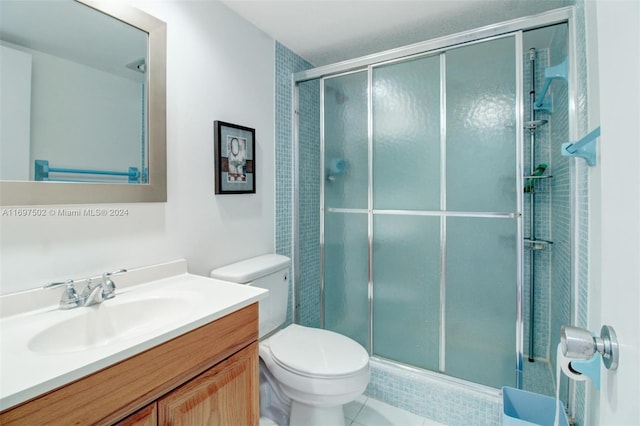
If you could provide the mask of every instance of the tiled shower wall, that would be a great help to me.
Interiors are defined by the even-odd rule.
[[[531,316],[530,307],[531,249],[532,245],[524,244],[524,277],[523,281],[525,302],[524,303],[524,330],[525,354],[535,359],[544,360],[549,360],[549,330],[551,271],[550,265],[551,249],[533,251],[535,267],[534,275],[534,298],[535,304],[533,316],[534,345],[533,350],[529,347],[530,323]],[[533,214],[535,225],[535,235],[536,239],[552,240],[550,228],[552,189],[553,182],[546,179],[541,179],[535,182],[535,210]],[[525,50],[523,61],[524,93],[529,93],[531,69],[529,58],[529,48],[536,47],[535,82],[538,99],[544,80],[544,70],[549,64],[549,49],[538,46],[524,46]],[[550,123],[538,127],[535,133],[535,160],[533,168],[544,162],[549,166],[544,175],[555,175],[554,166],[551,162],[550,135]],[[531,237],[530,220],[531,214],[530,205],[531,193],[525,193],[523,199],[523,220],[525,237]],[[531,171],[531,153],[529,132],[525,130],[524,147],[524,173],[528,175]],[[528,96],[525,105],[525,122],[530,118]],[[535,119],[550,119],[546,113],[538,112]],[[555,394],[551,388],[551,395]]]
[[[573,302],[576,308],[575,325],[579,327],[587,328],[589,315],[589,221],[589,169],[584,159],[572,159],[575,181],[573,186],[575,211],[574,219],[576,223],[574,230],[573,242],[575,246],[574,258],[572,263],[577,265],[574,280],[577,286],[576,296],[577,300]],[[588,69],[586,55],[587,49],[585,19],[585,0],[576,0],[576,63],[574,68],[577,72],[576,85],[576,107],[578,139],[592,130],[589,126],[588,117],[588,77],[587,73]],[[584,425],[588,405],[585,382],[573,382],[575,387],[574,414],[578,426]]]
[[[309,63],[276,41],[275,46],[276,67],[275,74],[275,94],[276,106],[275,127],[276,131],[275,146],[275,188],[276,198],[275,229],[276,253],[287,256],[293,260],[293,225],[294,211],[293,204],[294,176],[293,172],[294,154],[293,128],[292,117],[292,93],[291,80],[292,74],[314,67]],[[293,322],[293,312],[295,277],[296,270],[292,269],[287,317],[287,324]],[[315,105],[319,108],[319,102],[314,102]]]
[[[556,366],[557,345],[560,341],[560,329],[563,324],[569,324],[571,320],[572,280],[571,229],[572,225],[571,217],[566,213],[571,211],[571,159],[561,155],[560,146],[569,139],[569,122],[568,87],[564,82],[555,86],[552,91],[554,107],[553,113],[549,116],[552,146],[551,153],[551,158],[553,178],[551,212],[551,231],[554,243],[551,253],[552,285],[550,289],[551,314],[550,319],[550,337],[549,357],[552,366]],[[567,58],[566,38],[567,40],[566,27],[562,26],[557,30],[550,51],[549,66],[555,66]],[[561,391],[562,399],[566,401],[566,380],[563,380]]]
[[[584,160],[561,156],[561,144],[570,141],[568,86],[565,82],[554,82],[549,90],[553,101],[553,111],[550,115],[542,111],[537,118],[549,121],[539,132],[540,149],[536,155],[538,163],[548,161],[549,168],[547,172],[553,176],[548,185],[548,192],[537,196],[537,237],[550,239],[553,243],[549,252],[536,254],[536,312],[534,320],[534,357],[549,360],[554,367],[556,360],[556,348],[560,340],[560,329],[565,323],[587,328],[589,276],[588,259],[588,235],[589,171]],[[584,0],[576,1],[576,63],[569,66],[577,70],[577,78],[575,82],[578,138],[589,131],[587,119],[587,77],[584,11]],[[555,66],[567,58],[567,26],[561,26],[556,30],[550,47],[538,52],[537,74],[544,71],[544,66]],[[577,425],[584,425],[586,405],[586,383],[573,381],[576,396],[568,396]],[[525,250],[525,318],[528,318],[528,256]],[[541,88],[545,76],[539,74],[536,78],[536,87]],[[567,384],[565,379],[561,389],[562,400],[567,394]],[[525,319],[525,348],[528,341],[528,325]],[[529,82],[526,61],[524,82]],[[525,197],[525,217],[528,211],[528,197]],[[571,291],[574,280],[578,288],[576,292]],[[525,218],[525,236],[528,222]],[[574,211],[573,217],[566,214]],[[529,160],[525,154],[525,165]],[[551,373],[555,379],[555,369]],[[572,313],[575,308],[575,321]],[[525,53],[529,46],[525,46]]]
[[[321,275],[320,230],[320,115],[320,84],[317,79],[299,84],[299,157],[299,224],[300,265],[298,273],[298,322],[304,326],[321,327],[320,288]]]
[[[451,426],[458,425],[499,425],[501,421],[501,400],[495,394],[472,390],[461,386],[444,378],[440,378],[438,374],[433,375],[401,368],[383,361],[373,360],[371,364],[371,379],[365,394],[371,397],[401,408],[419,415]]]

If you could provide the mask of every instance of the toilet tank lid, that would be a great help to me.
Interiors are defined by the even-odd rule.
[[[247,283],[264,276],[289,267],[291,262],[290,258],[281,255],[273,254],[268,254],[238,262],[215,269],[210,272],[210,277],[238,283]]]

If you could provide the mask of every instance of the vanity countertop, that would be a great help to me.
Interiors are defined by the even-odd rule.
[[[209,278],[188,273],[185,260],[131,270],[117,279],[116,297],[93,306],[62,310],[57,306],[62,290],[33,290],[0,296],[0,410],[4,410],[85,376],[163,343],[247,306],[267,296],[267,290]]]

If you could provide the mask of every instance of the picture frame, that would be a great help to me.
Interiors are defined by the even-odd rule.
[[[255,129],[222,121],[215,120],[214,125],[215,190],[215,194],[249,194],[256,193],[256,176],[255,172],[256,166],[255,133]]]

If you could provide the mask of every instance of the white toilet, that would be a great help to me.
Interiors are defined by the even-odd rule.
[[[268,369],[278,382],[283,393],[291,399],[290,425],[295,426],[333,425],[340,426],[344,425],[343,405],[354,400],[363,393],[369,383],[369,357],[367,351],[358,343],[347,337],[331,331],[292,324],[283,329],[279,329],[285,321],[287,309],[290,259],[282,255],[269,254],[225,266],[211,271],[211,277],[268,289],[269,296],[259,302],[259,334],[260,338],[259,353]]]

